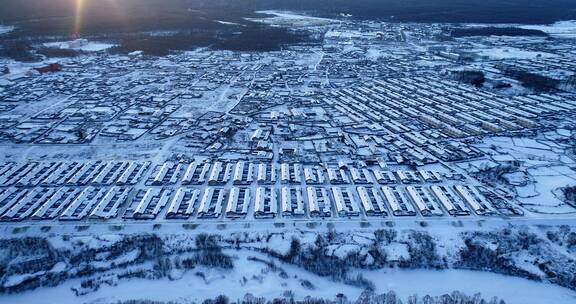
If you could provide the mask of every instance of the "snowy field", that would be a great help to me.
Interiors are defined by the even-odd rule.
[[[200,302],[205,299],[215,297],[225,292],[230,299],[241,299],[247,293],[266,298],[282,297],[285,290],[293,291],[298,300],[304,299],[304,295],[332,299],[340,292],[350,299],[355,299],[360,295],[362,289],[329,280],[306,272],[294,266],[279,264],[291,278],[283,279],[273,272],[267,272],[264,265],[247,260],[248,254],[244,252],[234,252],[241,271],[224,272],[219,270],[201,269],[206,278],[190,273],[178,275],[173,279],[150,280],[136,279],[126,282],[121,282],[116,286],[105,286],[93,293],[77,298],[70,289],[79,282],[70,282],[57,287],[43,288],[23,294],[8,295],[0,297],[6,303],[22,303],[51,304],[55,298],[61,304],[84,303],[109,303],[134,299],[144,299],[158,301]],[[557,286],[493,273],[462,270],[394,270],[364,271],[360,272],[367,278],[376,282],[376,293],[394,291],[403,301],[414,294],[438,296],[458,290],[471,295],[477,293],[488,299],[495,296],[506,301],[507,304],[539,304],[543,303],[566,304],[574,303],[576,292]],[[302,286],[301,280],[312,282],[315,288],[311,289]]]
[[[441,271],[427,270],[407,270],[393,269],[395,270],[370,271],[362,272],[366,278],[377,282],[377,292],[384,292],[388,290],[393,290],[404,299],[414,294],[414,287],[417,286],[417,293],[421,295],[425,294],[436,295],[449,293],[453,290],[460,290],[469,294],[480,293],[486,298],[496,297],[505,300],[507,304],[529,304],[548,303],[565,304],[572,303],[576,297],[576,292],[561,287],[493,273],[485,272],[461,270],[445,270]]]
[[[8,33],[14,30],[15,28],[16,27],[10,26],[8,26],[0,25],[0,35]]]
[[[526,59],[547,58],[556,57],[556,55],[548,53],[542,52],[537,52],[524,50],[512,47],[499,47],[495,48],[479,49],[475,51],[480,55],[487,57],[494,60],[513,59]]]
[[[237,26],[245,26],[238,23],[226,21],[220,20],[216,20],[216,22],[224,25]]]
[[[149,280],[136,279],[128,282],[122,282],[117,286],[105,286],[96,292],[77,298],[70,289],[79,282],[73,282],[53,288],[44,288],[28,293],[0,298],[11,303],[26,303],[47,304],[52,303],[52,299],[58,298],[60,304],[73,303],[97,303],[97,301],[105,300],[109,302],[134,299],[142,299],[162,301],[182,301],[201,302],[205,299],[215,297],[224,293],[229,297],[240,299],[247,293],[251,293],[257,296],[264,296],[269,298],[280,297],[285,290],[292,290],[301,299],[305,295],[327,298],[333,298],[337,295],[335,291],[342,292],[354,298],[360,294],[361,290],[341,283],[336,283],[321,277],[306,272],[293,266],[281,265],[291,278],[283,279],[277,274],[265,271],[266,265],[256,262],[249,261],[247,257],[259,255],[246,251],[231,251],[230,253],[235,257],[236,269],[231,271],[218,270],[206,268],[195,270],[203,272],[205,277],[203,278],[191,272],[175,274],[173,279]],[[314,283],[315,288],[312,290],[302,287],[300,283],[303,279]],[[266,258],[262,254],[260,258]],[[44,303],[41,299],[45,299]]]
[[[503,28],[510,27],[515,27],[523,29],[532,30],[536,30],[541,31],[555,38],[573,39],[576,38],[576,20],[566,20],[564,21],[560,21],[550,24],[535,25],[515,24],[488,24],[470,23],[465,26],[475,28],[490,27],[499,27]],[[515,36],[507,38],[513,41],[519,38]],[[530,39],[539,39],[534,37],[530,37]]]
[[[565,203],[559,188],[576,185],[576,172],[574,168],[574,161],[567,156],[563,147],[554,141],[560,138],[565,138],[571,134],[560,128],[555,131],[547,132],[546,137],[532,138],[493,137],[484,140],[482,144],[476,145],[490,156],[489,159],[462,163],[458,165],[472,173],[482,169],[495,168],[500,164],[515,161],[521,162],[521,166],[514,171],[503,174],[503,182],[516,192],[518,201],[527,209],[538,214],[573,214],[576,210],[571,206]]]
[[[358,259],[363,256],[369,256],[368,250],[383,252],[387,261],[412,261],[412,251],[420,247],[420,242],[427,242],[425,238],[421,240],[413,239],[423,232],[430,235],[437,245],[434,250],[439,255],[438,259],[456,263],[464,237],[476,234],[479,242],[486,242],[485,237],[498,237],[502,231],[490,225],[465,228],[433,225],[425,228],[379,230],[389,233],[380,235],[377,229],[349,229],[344,225],[327,241],[318,241],[319,234],[327,237],[325,227],[316,231],[310,230],[290,229],[265,232],[259,229],[242,233],[211,232],[221,236],[219,243],[227,248],[221,251],[232,259],[233,268],[208,267],[201,264],[190,269],[170,268],[166,276],[143,278],[125,278],[126,274],[157,269],[157,258],[152,257],[136,260],[143,253],[139,247],[130,247],[129,243],[119,243],[125,235],[110,234],[105,231],[97,233],[84,231],[85,235],[63,237],[54,235],[47,237],[51,245],[60,250],[69,250],[64,255],[85,252],[87,257],[92,250],[104,250],[93,255],[88,264],[75,265],[74,258],[56,264],[48,272],[72,275],[79,270],[100,269],[92,274],[66,279],[51,287],[39,287],[33,290],[0,296],[2,303],[53,303],[53,299],[58,299],[60,303],[110,303],[135,299],[195,303],[224,294],[232,300],[242,299],[247,292],[259,297],[280,298],[292,293],[298,301],[308,296],[333,300],[339,292],[354,301],[363,291],[363,287],[305,270],[299,262],[289,263],[265,252],[285,255],[290,252],[290,242],[294,237],[298,239],[304,252],[322,246],[322,258],[335,258],[341,260]],[[414,268],[390,267],[375,263],[350,269],[351,278],[360,275],[373,284],[375,294],[393,291],[404,301],[413,294],[439,296],[457,290],[469,295],[480,293],[485,300],[496,296],[509,304],[572,303],[576,297],[576,291],[548,283],[545,275],[531,263],[554,256],[557,261],[565,261],[573,248],[541,239],[563,230],[569,232],[573,225],[558,229],[554,226],[508,226],[513,235],[523,236],[528,235],[541,241],[523,248],[522,239],[515,240],[508,232],[506,241],[495,240],[485,245],[492,250],[502,247],[508,247],[502,255],[516,266],[543,277],[542,282],[492,272],[447,268],[440,270]],[[197,232],[180,233],[178,229],[164,229],[156,235],[161,238],[164,258],[184,260],[198,248]],[[28,275],[13,275],[1,284],[16,284]],[[88,282],[98,282],[98,288],[81,288],[82,283]],[[76,296],[74,291],[83,290],[82,295]],[[21,259],[38,257],[22,255]],[[44,274],[29,274],[35,276]]]
[[[323,18],[308,16],[291,12],[268,10],[264,11],[257,11],[256,13],[271,15],[273,17],[261,18],[246,18],[247,20],[255,22],[259,22],[267,24],[274,26],[294,26],[299,27],[322,26],[327,25],[338,22],[338,20]]]
[[[549,25],[527,25],[521,26],[521,28],[528,29],[539,30],[544,32],[555,38],[563,38],[572,39],[576,38],[576,23],[575,19],[570,21],[562,21]]]
[[[55,42],[45,43],[44,46],[52,48],[69,49],[90,52],[96,52],[103,51],[110,48],[116,46],[113,44],[100,42],[90,41],[83,39],[78,39],[76,40],[59,42]]]

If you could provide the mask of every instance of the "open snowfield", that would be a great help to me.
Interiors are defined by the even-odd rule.
[[[69,49],[90,52],[97,52],[105,50],[115,46],[114,44],[100,42],[90,41],[83,41],[79,42],[79,40],[72,40],[74,41],[55,42],[45,43],[44,46],[52,48]]]
[[[571,20],[569,21],[561,21],[554,23],[550,25],[527,25],[521,26],[521,28],[528,29],[539,30],[544,32],[555,38],[568,38],[572,39],[576,38],[576,20]]]
[[[12,31],[16,28],[12,26],[8,26],[0,25],[0,35],[11,32]]]
[[[226,21],[218,20],[216,20],[216,22],[224,25],[239,26],[245,26],[238,23]]]
[[[526,59],[547,58],[556,57],[556,55],[548,53],[542,52],[537,52],[524,50],[512,47],[499,47],[495,48],[479,49],[475,51],[482,56],[486,56],[493,60],[514,59]]]
[[[333,23],[337,23],[338,21],[333,19],[323,18],[308,16],[291,12],[269,10],[263,11],[257,11],[257,13],[263,14],[272,15],[272,17],[262,18],[245,18],[250,21],[259,22],[267,24],[274,26],[293,26],[300,27],[319,26],[328,25]]]
[[[109,303],[134,299],[144,299],[158,301],[200,302],[207,298],[213,298],[223,293],[232,299],[241,299],[247,293],[268,298],[282,297],[284,291],[293,291],[296,299],[302,300],[305,295],[330,299],[334,299],[337,293],[343,293],[350,299],[356,299],[360,294],[362,289],[331,281],[289,265],[280,265],[290,277],[283,279],[273,272],[266,272],[264,264],[247,260],[248,255],[244,252],[235,252],[240,269],[229,272],[206,269],[197,270],[205,273],[205,279],[192,273],[186,273],[174,281],[167,279],[151,280],[134,279],[128,282],[121,282],[116,286],[104,286],[99,290],[86,296],[76,297],[70,289],[79,281],[70,282],[57,287],[39,289],[31,292],[0,297],[6,303],[22,303],[51,304],[55,298],[61,304],[84,303]],[[393,270],[361,271],[366,278],[376,282],[376,293],[383,293],[393,290],[403,301],[413,294],[438,296],[458,290],[471,295],[479,292],[485,298],[497,297],[506,301],[507,304],[539,304],[543,303],[566,304],[574,303],[576,292],[557,286],[493,273],[462,270]],[[314,285],[314,289],[303,288],[300,280],[307,280]]]
[[[556,143],[546,138],[527,138],[493,137],[484,140],[478,147],[492,155],[486,160],[480,160],[459,164],[463,168],[474,171],[484,168],[492,168],[512,160],[519,161],[521,165],[516,171],[506,173],[502,176],[512,187],[518,195],[517,200],[529,210],[536,213],[557,214],[568,214],[576,212],[574,208],[563,201],[560,188],[576,185],[576,172],[573,168],[574,162],[566,156],[563,148]]]
[[[489,24],[471,23],[465,25],[468,27],[476,28],[485,27],[509,27],[514,26],[522,29],[533,30],[538,30],[543,32],[555,38],[573,39],[576,38],[576,20],[567,20],[563,21],[559,21],[551,24],[533,25],[527,25],[523,24],[519,25],[515,24]],[[518,37],[511,37],[507,39],[515,40],[519,38]],[[535,39],[534,37],[530,37],[530,39]]]
[[[525,186],[526,187],[533,187],[534,194],[531,196],[522,198],[521,201],[523,204],[530,205],[542,212],[557,213],[574,213],[576,210],[564,204],[564,203],[559,196],[559,191],[555,191],[556,189],[568,186],[572,186],[576,184],[576,172],[568,167],[562,166],[552,166],[554,167],[529,169],[528,172],[534,181],[534,184]]]
[[[79,283],[73,281],[55,288],[43,288],[32,292],[14,296],[0,297],[9,303],[29,303],[46,304],[53,303],[52,299],[58,298],[60,304],[73,303],[98,303],[103,300],[110,302],[133,299],[142,299],[164,301],[201,302],[205,299],[225,294],[232,299],[240,299],[247,293],[251,293],[257,296],[263,296],[268,298],[281,297],[284,291],[292,290],[300,300],[306,295],[327,298],[334,298],[339,291],[353,298],[358,296],[362,290],[340,283],[339,284],[289,265],[281,265],[290,277],[286,279],[279,277],[278,273],[266,271],[266,265],[262,263],[248,260],[248,256],[257,256],[265,259],[265,256],[245,251],[230,251],[229,254],[235,256],[236,269],[231,271],[219,270],[204,268],[177,275],[175,279],[149,280],[136,279],[125,282],[120,282],[118,286],[106,286],[95,292],[81,297],[76,297],[70,288]],[[314,284],[314,289],[306,289],[301,284],[301,280],[307,280]],[[205,279],[194,273],[203,272]]]
[[[377,293],[393,290],[404,299],[414,294],[414,289],[417,285],[417,292],[420,296],[424,294],[437,295],[449,293],[453,290],[461,290],[470,294],[479,292],[486,298],[497,297],[504,300],[508,304],[524,304],[551,303],[564,304],[573,303],[576,297],[576,292],[560,287],[549,284],[545,284],[498,274],[486,272],[459,270],[445,270],[441,271],[429,270],[405,270],[396,269],[392,270],[368,271],[362,273],[365,277],[376,282]]]
[[[226,248],[222,252],[231,257],[234,265],[232,269],[198,266],[191,269],[172,269],[167,277],[152,279],[130,278],[117,278],[125,272],[152,268],[153,260],[114,268],[113,264],[125,260],[135,260],[138,250],[130,249],[112,261],[106,259],[107,251],[101,252],[90,263],[94,266],[109,270],[93,274],[101,282],[98,288],[77,297],[74,292],[86,278],[72,278],[52,287],[43,287],[19,293],[0,295],[0,301],[4,303],[53,303],[56,298],[60,304],[77,303],[111,303],[134,299],[144,299],[156,301],[177,301],[181,303],[195,303],[224,294],[232,300],[242,299],[246,293],[269,299],[283,297],[287,291],[292,292],[295,299],[300,300],[307,296],[329,299],[334,299],[339,292],[354,301],[362,292],[363,288],[312,273],[295,264],[285,262],[261,252],[260,249],[268,249],[280,253],[287,251],[292,238],[297,237],[303,246],[314,246],[318,233],[325,231],[322,227],[316,232],[312,230],[279,230],[266,232],[256,227],[244,233],[231,233],[220,232],[227,242],[236,239],[239,243],[239,249]],[[375,270],[356,268],[352,270],[351,276],[359,275],[374,283],[374,293],[379,294],[393,291],[404,301],[413,294],[439,296],[457,290],[469,295],[479,293],[486,299],[497,297],[509,304],[536,304],[545,303],[566,304],[573,303],[576,298],[575,291],[555,285],[496,273],[458,269],[409,269],[384,267]],[[327,247],[335,249],[324,254],[337,256],[342,260],[361,254],[370,246],[379,246],[386,251],[388,260],[410,259],[410,253],[405,252],[407,239],[402,235],[412,230],[397,229],[399,236],[389,244],[374,245],[375,235],[372,229],[349,229],[343,224],[339,236]],[[497,226],[483,225],[462,227],[443,225],[433,225],[425,228],[438,243],[437,251],[445,258],[453,259],[462,241],[460,233],[487,233]],[[55,248],[67,249],[73,252],[104,248],[111,246],[122,239],[122,235],[110,234],[104,230],[97,233],[91,230],[87,235],[79,235],[66,238],[51,235],[48,239]],[[194,247],[194,231],[188,236],[174,226],[157,231],[164,241],[165,250],[169,252],[178,248],[182,250],[181,259],[187,258],[186,248]],[[532,266],[529,262],[539,250],[534,249],[514,251],[510,254],[524,253],[513,259],[528,269]],[[538,235],[555,228],[534,227],[519,229]],[[56,264],[51,271],[72,271],[70,265]],[[554,249],[560,254],[566,247]],[[422,227],[413,229],[424,231]]]

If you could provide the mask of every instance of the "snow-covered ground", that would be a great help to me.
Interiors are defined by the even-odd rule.
[[[528,169],[528,173],[534,181],[534,183],[523,187],[518,187],[518,190],[525,194],[526,197],[521,198],[521,203],[529,205],[534,205],[539,211],[552,213],[565,212],[574,212],[574,209],[566,206],[560,197],[560,192],[556,189],[563,187],[576,185],[576,172],[570,168],[565,166],[552,166],[552,167]]]
[[[0,79],[5,78],[11,79],[17,77],[24,76],[28,72],[34,68],[44,66],[49,64],[58,62],[58,60],[49,58],[43,61],[33,62],[23,62],[7,59],[0,60],[0,66],[6,66],[9,70],[9,74],[5,75],[0,75]]]
[[[235,26],[240,25],[242,24],[231,22],[219,20],[216,20],[216,22],[224,25],[231,25]]]
[[[480,292],[485,299],[495,296],[509,303],[527,304],[534,303],[571,303],[576,296],[576,291],[547,283],[557,277],[544,274],[537,266],[542,260],[549,261],[549,270],[570,272],[572,249],[563,238],[569,237],[574,225],[573,221],[561,227],[560,222],[554,221],[554,226],[546,225],[516,226],[503,221],[498,227],[487,220],[470,225],[465,223],[431,223],[425,226],[415,225],[410,229],[351,228],[347,223],[337,224],[329,242],[324,227],[311,230],[291,228],[268,230],[259,225],[231,231],[211,230],[225,249],[221,252],[231,258],[233,268],[206,267],[199,264],[193,268],[171,267],[167,275],[146,279],[125,277],[129,273],[153,270],[155,258],[149,255],[143,260],[137,260],[145,243],[133,240],[124,243],[124,237],[133,233],[146,237],[146,227],[142,225],[135,231],[127,224],[120,234],[113,234],[101,224],[99,232],[92,229],[77,231],[70,224],[68,233],[62,233],[63,225],[59,225],[48,231],[36,232],[34,227],[19,234],[6,230],[0,234],[6,238],[28,235],[46,238],[52,248],[64,254],[42,269],[36,269],[28,274],[10,274],[1,284],[15,284],[28,277],[45,277],[44,272],[72,274],[53,287],[40,287],[32,290],[0,295],[0,303],[51,303],[57,298],[60,303],[111,303],[124,300],[139,299],[195,303],[224,294],[233,300],[240,299],[247,293],[268,298],[282,297],[286,291],[292,291],[297,300],[307,296],[332,299],[341,292],[354,301],[364,288],[305,270],[305,263],[296,259],[290,264],[274,256],[287,256],[291,250],[291,240],[298,239],[301,257],[311,254],[316,258],[335,258],[341,261],[354,260],[376,267],[356,267],[349,269],[349,279],[359,274],[373,285],[377,294],[393,291],[404,300],[413,294],[438,296],[457,290],[469,295]],[[504,268],[496,262],[490,267],[470,266],[484,271],[461,270],[462,266],[444,267],[440,270],[419,266],[407,268],[375,263],[383,257],[390,263],[414,261],[414,257],[429,251],[419,245],[428,242],[421,234],[431,237],[435,245],[436,258],[429,262],[444,261],[454,266],[463,261],[459,253],[468,248],[464,239],[476,241],[487,250],[496,251],[499,257],[506,260],[506,265],[512,265],[537,276],[541,281],[487,272]],[[185,261],[198,247],[199,229],[183,231],[182,227],[163,225],[153,233],[162,240],[163,255],[166,259]],[[78,265],[100,270],[79,279],[73,275]],[[78,263],[72,257],[94,249],[103,251]],[[98,289],[79,288],[83,281],[97,282]],[[21,259],[39,257],[38,252],[21,252]],[[528,248],[521,247],[524,236],[532,240]],[[87,291],[78,297],[71,288]],[[15,249],[10,247],[0,253],[7,254]],[[320,255],[311,252],[320,246]],[[374,259],[363,258],[374,255]]]
[[[573,303],[576,296],[576,292],[554,285],[535,282],[524,279],[486,272],[459,270],[446,270],[442,271],[428,270],[408,270],[395,269],[389,270],[367,271],[363,272],[364,277],[377,283],[375,292],[379,293],[394,290],[403,300],[416,293],[420,295],[439,295],[449,293],[453,290],[460,290],[469,294],[480,293],[484,297],[489,299],[494,296],[504,300],[508,304],[554,303],[561,304]]]
[[[472,28],[497,27],[505,28],[508,27],[515,27],[523,29],[534,30],[538,30],[543,32],[553,37],[558,38],[563,38],[572,39],[576,38],[576,20],[567,20],[563,21],[560,21],[550,24],[533,25],[507,24],[485,24],[471,23],[464,25]],[[519,38],[515,36],[507,39],[516,40]],[[530,37],[530,39],[540,39],[536,37]]]
[[[76,40],[60,42],[55,42],[45,43],[44,46],[53,48],[68,49],[78,50],[82,51],[91,52],[96,52],[106,50],[116,45],[113,44],[100,42],[90,41],[83,39],[78,39]]]
[[[481,168],[492,168],[501,163],[505,163],[509,160],[519,161],[522,165],[518,170],[504,174],[503,177],[506,181],[516,192],[518,201],[524,205],[528,210],[539,213],[559,214],[574,213],[575,209],[563,201],[560,188],[576,185],[576,172],[573,168],[575,163],[566,155],[564,148],[552,140],[556,137],[570,137],[570,131],[559,129],[547,133],[547,137],[543,138],[494,137],[485,139],[477,146],[492,155],[489,159],[462,163],[458,165],[470,171],[475,171]]]
[[[356,299],[363,289],[330,280],[307,272],[295,266],[277,262],[276,265],[284,270],[288,276],[281,277],[278,272],[270,271],[264,263],[251,261],[247,257],[257,257],[268,261],[264,255],[245,251],[229,251],[235,258],[236,270],[229,271],[201,268],[185,273],[175,273],[171,279],[154,280],[134,279],[119,282],[117,286],[102,285],[100,289],[87,295],[76,297],[71,289],[79,284],[79,280],[74,280],[55,287],[44,287],[33,291],[20,294],[4,295],[1,299],[7,303],[52,303],[56,298],[60,304],[75,303],[96,303],[121,301],[133,299],[142,299],[162,301],[200,302],[205,299],[224,294],[233,300],[240,299],[247,293],[268,298],[282,297],[285,291],[293,291],[296,299],[301,299],[307,296],[334,299],[339,292],[351,299]],[[458,290],[470,295],[477,293],[488,299],[495,296],[504,300],[509,304],[530,304],[545,303],[566,304],[573,303],[576,292],[557,286],[493,273],[462,270],[415,270],[388,269],[375,271],[365,270],[358,272],[375,283],[376,293],[394,291],[403,301],[413,294],[438,296]],[[302,281],[311,282],[313,287],[307,288],[303,286]],[[202,271],[204,278],[197,273]]]
[[[495,60],[510,59],[526,59],[545,58],[556,57],[556,55],[548,53],[542,52],[537,52],[525,50],[520,49],[512,47],[496,47],[494,48],[479,49],[475,51],[480,55],[488,57]]]
[[[291,12],[269,10],[263,11],[257,11],[257,13],[271,15],[274,17],[260,18],[246,18],[246,20],[268,24],[274,26],[296,26],[300,27],[329,25],[330,24],[338,22],[337,20],[325,18],[316,17],[308,16]]]
[[[227,252],[235,257],[235,270],[229,271],[202,267],[182,274],[174,274],[171,280],[167,279],[153,280],[137,279],[119,282],[118,286],[110,286],[106,285],[97,291],[81,297],[76,297],[70,288],[80,284],[78,279],[54,288],[42,288],[32,292],[0,298],[10,303],[52,303],[53,299],[58,299],[60,303],[88,303],[104,299],[109,302],[133,299],[142,299],[162,301],[192,301],[199,303],[208,298],[212,298],[223,294],[233,299],[240,299],[247,293],[269,298],[282,297],[284,291],[290,290],[295,292],[296,297],[301,299],[308,295],[316,297],[334,298],[339,291],[354,298],[360,294],[362,290],[342,283],[337,283],[302,270],[297,267],[289,265],[281,265],[290,278],[282,278],[275,272],[266,271],[267,266],[261,262],[249,261],[248,257],[258,257],[267,260],[265,256],[246,251],[232,251]],[[304,280],[312,282],[314,289],[304,288],[301,283]],[[204,278],[196,274],[202,271]]]
[[[15,28],[14,26],[10,26],[0,25],[0,35],[13,31]]]
[[[553,37],[560,38],[576,38],[576,20],[572,20],[568,21],[562,21],[549,25],[527,25],[521,26],[521,28],[528,29],[539,30],[544,32],[548,34]]]

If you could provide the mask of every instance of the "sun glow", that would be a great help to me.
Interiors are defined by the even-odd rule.
[[[80,37],[87,29],[90,19],[94,20],[94,17],[101,22],[115,22],[119,25],[123,26],[127,26],[127,19],[128,17],[125,13],[125,9],[120,5],[118,0],[93,0],[91,3],[90,0],[73,0],[74,6],[73,26],[72,33],[73,37]]]
[[[82,24],[82,20],[83,10],[85,2],[85,0],[76,0],[75,3],[75,9],[74,24],[73,35],[76,36],[80,36]]]

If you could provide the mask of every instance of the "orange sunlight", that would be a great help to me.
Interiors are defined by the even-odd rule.
[[[75,3],[75,7],[74,26],[73,35],[77,37],[80,36],[82,24],[82,17],[84,4],[84,0],[76,0]]]

